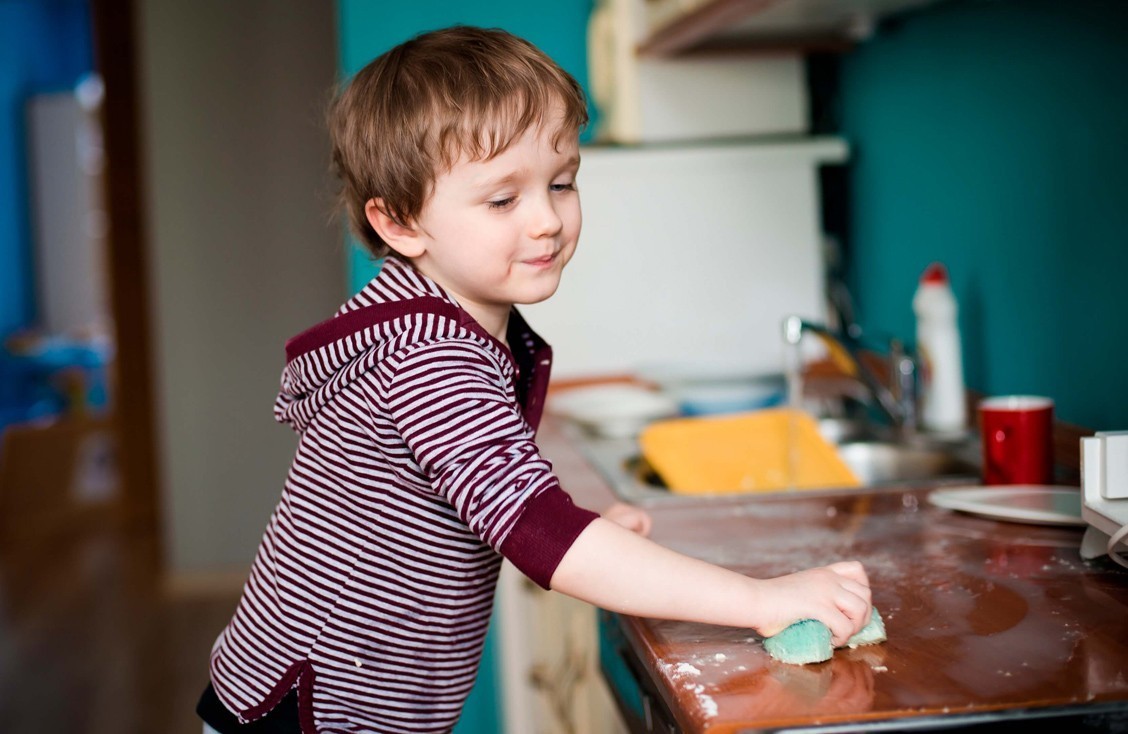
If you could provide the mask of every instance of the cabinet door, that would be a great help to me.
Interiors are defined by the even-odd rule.
[[[797,141],[747,142],[668,147],[616,148],[584,147],[578,181],[583,193],[584,242],[553,298],[522,307],[522,314],[554,346],[553,375],[556,379],[629,372],[657,364],[750,375],[778,372],[786,355],[780,328],[786,315],[799,314],[822,320],[824,267],[819,218],[819,166],[846,158],[845,143],[832,138]]]
[[[527,732],[538,734],[626,734],[626,730],[599,670],[596,615],[595,607],[561,594],[542,590],[507,563],[503,565],[498,608],[506,729],[511,734]]]

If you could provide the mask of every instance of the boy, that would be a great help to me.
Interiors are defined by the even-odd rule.
[[[612,610],[637,615],[749,627],[767,636],[804,617],[822,620],[840,644],[867,622],[871,596],[862,566],[851,561],[770,580],[757,580],[674,553],[644,539],[650,520],[640,511],[617,506],[607,519],[573,505],[532,441],[543,405],[551,352],[512,307],[552,296],[580,235],[578,132],[587,122],[583,93],[574,80],[530,44],[501,31],[459,27],[425,34],[389,51],[357,74],[334,104],[331,118],[335,160],[351,225],[375,256],[387,258],[379,275],[329,320],[290,340],[275,417],[297,429],[301,438],[280,502],[272,515],[238,609],[212,650],[210,685],[198,710],[217,731],[447,731],[454,725],[475,677],[503,555],[537,583]]]

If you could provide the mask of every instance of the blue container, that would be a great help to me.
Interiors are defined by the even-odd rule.
[[[8,425],[50,418],[71,410],[103,410],[107,406],[106,367],[111,351],[109,345],[53,337],[21,341],[17,351],[10,345],[0,352],[0,431]],[[81,394],[67,388],[69,372],[78,372]],[[73,373],[69,378],[69,385],[75,385]]]

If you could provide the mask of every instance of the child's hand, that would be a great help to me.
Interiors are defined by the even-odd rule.
[[[651,519],[648,513],[641,509],[631,505],[617,502],[609,507],[602,513],[602,517],[611,521],[643,537],[648,536],[651,528]]]
[[[862,565],[855,561],[846,561],[803,571],[764,581],[762,608],[768,619],[754,626],[758,633],[766,637],[776,634],[800,619],[816,619],[826,624],[832,634],[832,643],[836,646],[842,645],[868,622],[871,609],[871,594],[868,578]]]

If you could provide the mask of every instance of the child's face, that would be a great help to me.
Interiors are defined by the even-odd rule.
[[[574,252],[581,227],[581,207],[575,181],[579,165],[578,141],[570,136],[553,146],[554,125],[543,125],[531,128],[499,155],[488,161],[460,161],[436,179],[432,196],[427,201],[415,225],[423,253],[413,258],[414,266],[448,290],[488,331],[503,329],[512,305],[535,303],[547,299],[556,291],[563,269]]]

